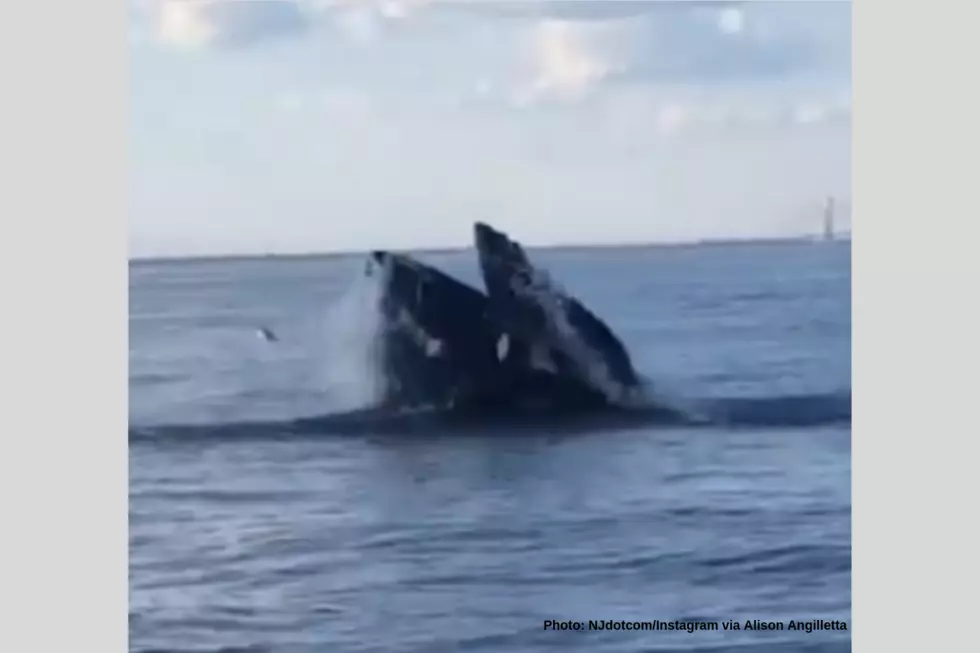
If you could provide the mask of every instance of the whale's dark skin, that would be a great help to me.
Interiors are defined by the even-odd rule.
[[[576,364],[571,344],[550,317],[542,302],[542,295],[552,302],[553,308],[563,312],[566,322],[574,331],[576,336],[604,365],[611,380],[625,392],[641,388],[641,381],[623,344],[609,326],[583,305],[580,301],[554,286],[540,287],[541,272],[535,269],[521,245],[485,223],[477,222],[473,227],[481,271],[488,293],[491,309],[506,329],[522,341],[542,349],[547,349],[554,364],[564,375],[572,375],[587,383],[588,374]]]
[[[368,275],[381,274],[382,289],[380,307],[382,325],[378,350],[383,390],[383,402],[387,405],[448,405],[460,396],[490,384],[499,365],[495,355],[496,332],[487,318],[487,301],[484,293],[406,255],[376,251],[371,253]]]
[[[447,407],[462,411],[510,412],[587,411],[605,407],[608,402],[602,394],[576,377],[553,370],[537,368],[530,364],[527,344],[504,327],[504,323],[493,311],[488,297],[478,290],[407,255],[375,250],[370,256],[368,275],[381,274],[382,288],[380,306],[382,325],[379,341],[379,363],[382,379],[382,405],[386,407]]]

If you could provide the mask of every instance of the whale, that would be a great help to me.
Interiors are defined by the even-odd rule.
[[[475,222],[474,237],[482,276],[487,290],[490,309],[502,323],[504,328],[529,346],[538,360],[543,359],[563,375],[571,376],[602,391],[614,404],[638,401],[646,387],[634,366],[626,347],[610,326],[551,278],[547,272],[534,266],[520,243],[486,223]]]
[[[607,404],[606,398],[592,386],[554,366],[534,364],[530,346],[495,313],[489,297],[479,290],[407,254],[376,250],[371,253],[366,273],[380,281],[379,305],[380,324],[375,351],[380,383],[379,404],[386,408],[440,408],[469,412],[520,413],[558,411],[567,412],[599,409]]]

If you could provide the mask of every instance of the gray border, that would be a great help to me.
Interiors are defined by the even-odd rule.
[[[4,24],[7,64],[3,137],[8,183],[3,190],[2,279],[4,294],[3,372],[5,429],[0,454],[0,508],[4,517],[2,566],[4,615],[0,650],[124,650],[126,634],[126,344],[125,103],[125,2],[63,2],[11,3]],[[976,128],[972,66],[976,20],[948,5],[880,1],[878,13],[864,0],[854,3],[855,50],[854,207],[862,216],[854,242],[855,439],[854,444],[854,642],[870,651],[908,646],[926,650],[969,640],[970,603],[946,589],[952,582],[969,583],[975,557],[968,489],[975,477],[973,458],[956,449],[974,436],[972,380],[964,368],[979,330],[974,316],[976,239],[953,235],[978,215],[967,142]],[[945,370],[959,361],[959,373]]]
[[[3,45],[3,119],[0,124],[4,171],[0,272],[3,297],[2,380],[0,455],[0,606],[0,651],[121,651],[127,648],[127,314],[125,187],[125,40],[128,5],[123,2],[60,2],[13,2],[5,5],[0,41]]]
[[[976,132],[975,63],[977,10],[971,3],[879,2],[853,2],[853,138],[854,212],[860,215],[853,237],[853,373],[854,402],[852,461],[853,643],[860,650],[945,650],[971,640],[972,602],[949,586],[971,591],[976,567],[973,505],[976,460],[962,449],[976,437],[974,377],[965,366],[977,339],[976,308],[976,240],[958,232],[979,215],[968,138]]]

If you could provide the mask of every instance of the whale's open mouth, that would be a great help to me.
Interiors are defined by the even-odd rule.
[[[380,310],[382,316],[380,370],[383,381],[382,406],[406,409],[435,405],[464,411],[485,410],[502,413],[553,411],[564,415],[570,412],[621,409],[635,403],[644,389],[625,347],[609,326],[551,280],[546,273],[533,265],[519,242],[487,224],[477,222],[473,228],[485,293],[407,255],[378,250],[370,254],[367,274],[382,270]]]

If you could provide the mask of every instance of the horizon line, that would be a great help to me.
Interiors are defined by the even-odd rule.
[[[435,247],[346,249],[340,250],[318,250],[287,252],[227,252],[134,256],[127,256],[128,264],[141,264],[175,262],[201,262],[234,260],[340,258],[366,255],[372,251],[383,250],[402,252],[413,254],[449,254],[473,250],[474,246],[470,244]],[[573,243],[541,245],[525,245],[526,249],[534,251],[556,251],[614,249],[643,249],[764,243],[808,243],[822,240],[819,234],[806,234],[797,235],[739,236],[662,241],[587,243]],[[832,242],[851,242],[851,233],[850,229],[836,234]]]

